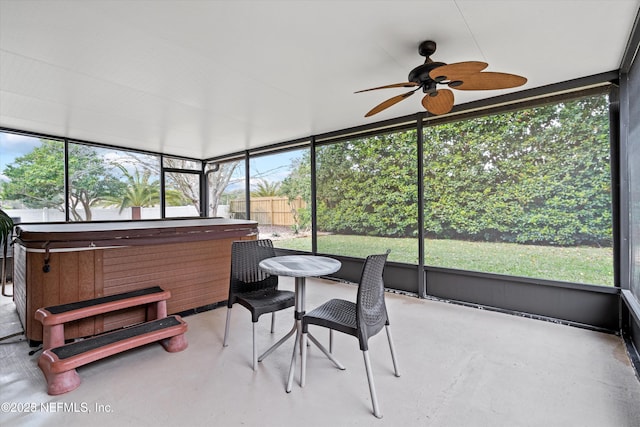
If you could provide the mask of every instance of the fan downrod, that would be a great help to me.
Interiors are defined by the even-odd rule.
[[[436,50],[436,42],[429,40],[420,43],[418,49],[419,55],[426,57],[425,62],[412,70],[410,72],[408,76],[408,81],[418,84],[422,89],[424,93],[435,94],[436,92],[436,85],[439,81],[434,81],[429,75],[429,71],[447,64],[440,62],[434,62],[430,57]]]

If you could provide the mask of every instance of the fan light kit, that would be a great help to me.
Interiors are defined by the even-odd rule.
[[[439,115],[450,112],[454,104],[454,94],[449,88],[437,89],[437,85],[446,85],[450,88],[458,90],[491,90],[512,88],[523,85],[527,82],[526,78],[512,74],[496,72],[488,72],[482,71],[489,66],[486,62],[470,61],[448,64],[433,61],[430,57],[436,50],[436,43],[432,41],[424,41],[419,46],[419,55],[426,57],[425,63],[410,71],[407,82],[393,84],[357,91],[356,93],[388,88],[409,87],[416,87],[410,91],[383,101],[368,112],[364,117],[369,117],[382,111],[414,94],[420,88],[425,94],[422,100],[423,107],[432,114]]]

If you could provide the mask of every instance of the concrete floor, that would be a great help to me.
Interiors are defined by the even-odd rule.
[[[340,372],[314,346],[310,347],[306,388],[301,389],[296,381],[290,395],[284,389],[293,343],[289,341],[261,363],[255,373],[251,368],[251,325],[249,312],[235,307],[229,347],[222,347],[226,309],[222,308],[184,318],[189,324],[187,351],[171,354],[154,344],[78,368],[83,384],[72,392],[56,397],[46,395],[44,378],[36,365],[38,355],[28,356],[30,348],[19,336],[0,341],[0,424],[4,426],[290,426],[582,426],[640,426],[640,383],[630,364],[623,341],[617,336],[526,318],[395,294],[387,294],[387,303],[402,376],[395,378],[384,332],[370,340],[370,353],[383,419],[377,420],[372,413],[363,359],[355,338],[336,333],[334,354],[348,369]],[[307,310],[333,297],[355,300],[356,287],[351,285],[310,278],[307,287]],[[293,315],[290,309],[279,314],[276,335],[268,334],[268,316],[261,318],[259,339],[262,350],[291,328]],[[2,318],[0,337],[6,336],[15,323]],[[282,287],[293,289],[293,279],[281,278]],[[326,343],[328,334],[320,328],[314,335]],[[2,307],[12,308],[5,299]]]

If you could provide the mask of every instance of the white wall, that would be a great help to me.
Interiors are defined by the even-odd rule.
[[[64,213],[57,210],[44,208],[45,209],[3,209],[11,218],[19,218],[19,222],[25,223],[42,222],[65,222],[65,217]],[[131,209],[124,209],[120,214],[118,208],[92,208],[92,220],[97,221],[104,221],[127,220],[131,220]],[[166,217],[189,217],[198,216],[198,213],[194,206],[174,206],[166,208]],[[156,219],[160,218],[160,207],[141,208],[141,215],[142,219]]]

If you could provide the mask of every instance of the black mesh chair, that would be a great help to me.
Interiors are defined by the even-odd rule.
[[[223,346],[227,347],[231,310],[234,303],[238,303],[248,309],[251,313],[253,325],[253,369],[256,370],[258,360],[256,344],[256,327],[259,317],[266,313],[272,313],[271,332],[274,333],[275,319],[275,312],[295,305],[295,293],[291,291],[278,290],[278,276],[271,275],[261,270],[258,265],[262,260],[276,256],[272,241],[267,239],[248,241],[237,241],[232,243],[231,270],[227,313]]]
[[[394,347],[389,327],[389,321],[384,298],[384,292],[383,271],[389,251],[381,255],[372,255],[367,258],[361,274],[356,303],[339,299],[333,299],[306,314],[302,319],[303,339],[301,344],[302,352],[302,363],[300,385],[304,387],[306,372],[307,336],[309,324],[330,328],[330,334],[335,330],[358,338],[361,350],[363,354],[372,402],[374,415],[378,418],[382,417],[377,400],[368,351],[368,339],[379,332],[385,327],[393,361],[395,376],[399,376]]]

